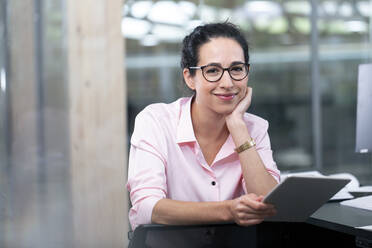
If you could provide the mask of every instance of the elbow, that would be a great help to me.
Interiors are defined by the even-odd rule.
[[[154,223],[158,223],[159,222],[153,220],[154,206],[159,200],[159,198],[153,197],[146,197],[140,201],[133,204],[133,205],[129,212],[129,219],[133,229],[138,226],[141,225]],[[156,220],[159,218],[155,217]]]
[[[159,200],[155,205],[153,208],[151,216],[151,223],[158,224],[162,224],[166,225],[167,224],[172,224],[167,221],[167,217],[165,213],[162,213],[165,211],[162,211],[162,200]]]

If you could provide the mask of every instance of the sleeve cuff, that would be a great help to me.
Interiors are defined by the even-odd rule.
[[[147,197],[132,207],[129,214],[129,218],[131,223],[132,229],[133,231],[138,225],[145,224],[151,224],[152,214],[153,209],[155,205],[158,201],[162,199],[163,198],[157,197]]]

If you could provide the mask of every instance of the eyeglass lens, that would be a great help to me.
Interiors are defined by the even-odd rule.
[[[205,67],[204,67],[202,71],[205,78],[209,81],[213,82],[217,81],[221,79],[224,72],[224,70],[221,66],[217,65],[209,65]],[[228,68],[228,72],[231,78],[235,80],[240,80],[244,79],[247,75],[248,73],[248,69],[247,65],[242,63],[243,64],[239,64],[233,65]]]

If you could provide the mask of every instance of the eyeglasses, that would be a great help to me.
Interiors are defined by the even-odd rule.
[[[229,71],[228,72],[230,76],[233,80],[240,81],[247,77],[247,76],[249,72],[250,64],[242,63],[236,63],[227,68],[224,68],[218,64],[210,64],[202,66],[196,67],[189,67],[189,69],[200,69],[202,70],[202,74],[205,79],[210,82],[215,82],[219,81],[222,77],[225,71]]]

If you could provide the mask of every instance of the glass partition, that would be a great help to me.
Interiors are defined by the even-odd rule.
[[[0,247],[63,247],[72,246],[73,235],[69,181],[68,131],[66,79],[65,51],[63,37],[63,1],[58,0],[50,1],[31,1],[19,3],[2,0],[0,6],[0,138]]]
[[[323,96],[322,106],[323,152],[323,164],[324,170],[330,173],[343,172],[350,172],[357,176],[362,183],[370,184],[372,178],[371,155],[355,153],[357,91],[358,65],[365,63],[371,63],[372,59],[371,23],[372,7],[372,1],[356,0],[358,1],[321,1],[319,7],[320,11],[319,30],[320,80]]]
[[[6,137],[7,134],[6,129],[6,69],[5,71],[6,65],[6,19],[4,18],[5,6],[3,1],[0,1],[0,247],[4,247],[4,235],[5,229],[3,223],[7,217],[8,211],[6,210],[7,184],[7,179],[5,171],[7,170],[7,166]]]
[[[1,156],[0,164],[2,168],[6,162],[6,148],[5,137],[6,133],[5,128],[5,121],[6,107],[5,109],[6,101],[6,69],[5,71],[6,64],[6,60],[5,37],[5,18],[3,17],[4,9],[3,2],[0,2],[0,12],[1,16],[0,21],[0,158]]]
[[[311,24],[312,12],[311,1],[223,1],[209,0],[207,1],[127,1],[123,8],[123,35],[126,39],[128,94],[129,107],[128,116],[128,131],[131,135],[135,115],[151,102],[171,102],[180,97],[189,94],[182,82],[180,66],[180,43],[184,35],[191,31],[193,27],[201,23],[229,20],[242,28],[250,45],[252,69],[249,82],[254,90],[253,103],[248,111],[267,119],[270,124],[269,132],[276,162],[282,171],[292,170],[320,170],[326,174],[344,171],[354,173],[364,184],[372,179],[371,160],[368,155],[354,154],[355,135],[357,64],[371,61],[370,1],[318,1],[316,6],[318,15],[317,28],[318,44],[311,43],[312,28]],[[315,82],[320,89],[321,109],[318,121],[323,132],[315,132],[313,125],[314,117],[312,106],[312,87]],[[311,67],[314,58],[310,52],[313,47],[319,54],[319,75],[314,76]],[[321,133],[321,153],[317,155],[312,151],[316,133]],[[315,167],[315,156],[320,156],[321,169]],[[315,77],[321,80],[314,82]]]
[[[129,1],[124,5],[123,34],[127,39],[127,55],[126,64],[128,84],[129,118],[129,133],[132,132],[134,117],[145,106],[153,102],[170,102],[182,96],[190,94],[183,85],[180,64],[180,51],[182,38],[196,26],[201,23],[229,20],[239,25],[242,29],[250,45],[251,69],[249,83],[254,89],[253,103],[249,111],[266,119],[270,122],[270,132],[275,159],[282,170],[311,168],[312,162],[311,117],[310,94],[311,90],[310,72],[309,39],[310,35],[309,6],[308,2],[244,1]],[[142,27],[141,32],[136,29],[127,28],[129,24]]]

